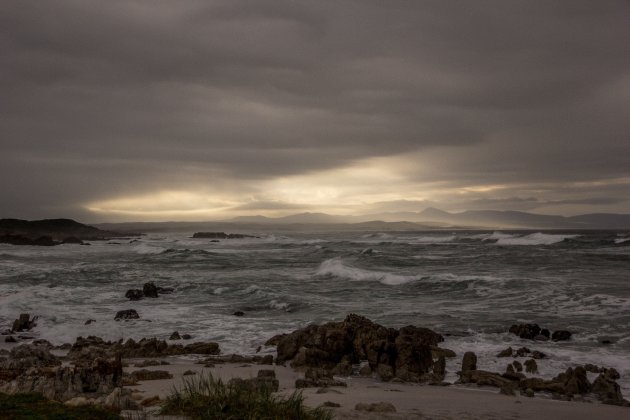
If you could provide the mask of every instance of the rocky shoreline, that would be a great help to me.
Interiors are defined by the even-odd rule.
[[[39,392],[48,398],[72,405],[87,404],[124,409],[141,409],[143,405],[131,398],[132,392],[128,387],[143,381],[172,379],[173,375],[161,370],[145,369],[129,374],[122,369],[132,359],[143,358],[134,367],[162,367],[170,364],[165,359],[186,355],[193,356],[203,368],[214,368],[221,364],[262,365],[278,368],[288,365],[298,376],[292,386],[296,389],[346,387],[353,378],[364,378],[391,384],[422,384],[442,386],[492,387],[507,396],[543,397],[569,401],[601,402],[605,404],[624,406],[630,405],[623,397],[616,381],[620,377],[615,369],[589,364],[570,368],[551,379],[544,379],[534,376],[538,371],[536,360],[546,357],[543,353],[526,347],[501,351],[497,356],[508,359],[506,372],[493,372],[477,369],[477,356],[471,352],[460,355],[439,346],[444,340],[442,335],[427,328],[408,326],[397,329],[385,327],[359,315],[350,314],[342,321],[310,326],[270,338],[264,345],[275,347],[276,355],[257,356],[221,355],[219,344],[214,342],[172,343],[154,338],[107,341],[95,336],[78,337],[74,343],[56,347],[45,340],[37,340],[34,335],[23,335],[36,326],[37,318],[23,313],[13,324],[12,330],[4,333],[11,348],[0,350],[0,392],[7,393]],[[459,379],[453,384],[445,382],[445,358],[462,357],[461,370],[457,372]],[[255,379],[256,384],[271,384],[274,392],[279,389],[272,379]],[[526,325],[509,329],[520,336],[519,332],[531,327]],[[598,375],[591,382],[588,373]]]

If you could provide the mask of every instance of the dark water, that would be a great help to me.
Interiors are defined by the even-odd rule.
[[[449,336],[444,346],[458,351],[476,350],[483,368],[504,370],[506,362],[493,356],[506,346],[527,346],[551,354],[550,359],[538,364],[544,376],[551,376],[570,365],[588,362],[617,368],[621,373],[625,396],[630,393],[630,233],[619,232],[416,232],[382,233],[263,234],[260,238],[216,241],[190,238],[190,233],[148,236],[134,243],[95,243],[91,246],[66,245],[50,248],[0,246],[0,320],[5,325],[21,311],[42,315],[37,333],[55,343],[73,341],[77,335],[96,334],[110,339],[149,336],[168,337],[173,330],[194,335],[197,340],[217,340],[226,352],[250,353],[275,333],[290,331],[309,323],[342,319],[349,311],[361,314],[388,326],[415,325],[429,327]],[[535,322],[550,329],[567,329],[575,333],[571,342],[525,342],[505,332],[515,322]],[[132,303],[123,298],[127,289],[141,286],[146,281],[176,288],[174,294]],[[113,321],[115,310],[137,308],[142,320],[121,323]],[[243,318],[231,315],[237,309],[247,313]],[[88,317],[98,321],[88,326],[83,325]],[[609,346],[600,343],[603,339],[613,341]],[[447,367],[455,371],[456,360]]]

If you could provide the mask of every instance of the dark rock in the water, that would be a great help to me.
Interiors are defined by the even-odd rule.
[[[497,355],[497,357],[512,357],[513,353],[513,349],[510,347],[507,348],[507,349],[500,351]]]
[[[17,332],[28,331],[32,329],[32,328],[36,326],[36,322],[38,318],[36,315],[32,319],[29,314],[20,314],[19,318],[14,321],[12,327],[11,332]]]
[[[524,357],[532,353],[530,349],[525,347],[520,347],[522,348],[517,349],[515,353],[515,357]]]
[[[548,341],[550,337],[540,334],[534,337],[533,336],[533,340],[538,341]]]
[[[528,339],[532,339],[541,333],[541,328],[536,324],[515,324],[510,327],[509,332],[515,334],[521,338]]]
[[[394,405],[388,402],[377,402],[375,403],[360,403],[356,404],[355,409],[357,411],[361,411],[379,413],[395,413],[396,409]]]
[[[186,376],[196,375],[196,372],[191,370],[187,370],[181,375]]]
[[[535,359],[542,359],[546,358],[546,354],[536,350],[532,352],[532,357]]]
[[[235,316],[241,317],[245,315],[246,314],[242,311],[236,311],[232,314]]]
[[[463,357],[462,364],[462,372],[464,372],[476,370],[477,366],[477,357],[474,352],[466,352]]]
[[[84,325],[89,325],[96,322],[97,321],[93,319],[89,319],[85,321]]]
[[[189,334],[184,334],[180,337],[184,340],[188,340],[192,339],[192,336]]]
[[[550,337],[550,331],[548,329],[544,328],[542,329],[541,330],[540,335],[541,335],[547,339],[551,338]]]
[[[114,319],[117,320],[139,319],[140,317],[137,312],[133,309],[129,309],[127,310],[122,310],[117,312]]]
[[[12,336],[8,336],[5,338],[5,342],[8,343],[15,343],[18,341]]]
[[[523,366],[520,362],[515,360],[512,364],[514,368],[517,372],[522,372],[523,370]]]
[[[600,343],[605,345],[609,345],[613,343],[613,341],[609,339],[602,339],[600,342]]]
[[[142,290],[138,289],[130,289],[125,293],[125,297],[133,301],[141,300],[142,299],[144,295]]]
[[[142,369],[132,372],[130,376],[136,381],[160,380],[161,379],[169,379],[173,378],[173,375],[166,371],[157,370],[153,371],[153,370]]]
[[[375,251],[371,248],[366,248],[361,251],[361,255],[372,255],[374,252]]]
[[[158,296],[158,289],[156,285],[152,282],[148,282],[143,285],[143,289],[142,292],[145,298],[146,297],[153,298],[157,298]]]
[[[572,335],[572,333],[568,331],[563,330],[559,330],[554,332],[551,337],[553,341],[563,341],[570,340]]]
[[[428,329],[411,326],[404,327],[399,330],[384,327],[358,315],[350,314],[341,322],[333,322],[322,325],[311,325],[286,335],[274,337],[268,343],[272,341],[277,343],[278,363],[293,359],[292,367],[321,367],[342,372],[347,370],[348,364],[356,364],[363,360],[367,360],[371,369],[385,380],[395,377],[407,381],[418,382],[432,380],[430,375],[433,365],[431,346],[435,346],[443,340],[442,336]]]
[[[538,372],[538,368],[536,360],[532,359],[529,359],[524,362],[525,369],[527,373],[536,373]]]
[[[337,403],[330,401],[325,401],[322,405],[323,407],[332,408],[336,408],[341,407],[341,405]]]
[[[176,331],[172,333],[169,339],[170,340],[180,340],[181,338],[180,334]]]

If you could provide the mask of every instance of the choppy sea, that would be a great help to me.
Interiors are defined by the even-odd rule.
[[[195,340],[217,340],[224,353],[251,354],[271,336],[313,323],[342,320],[348,312],[358,313],[389,327],[412,325],[432,328],[447,337],[442,346],[457,351],[458,357],[446,364],[452,381],[464,351],[476,351],[481,369],[504,371],[508,361],[494,355],[509,346],[541,350],[550,357],[539,361],[540,376],[551,377],[570,366],[585,363],[615,368],[623,375],[620,381],[625,398],[630,397],[630,232],[433,231],[429,232],[260,233],[258,238],[220,240],[192,239],[192,233],[149,234],[137,240],[114,240],[92,243],[88,246],[66,244],[54,247],[31,247],[0,244],[0,329],[8,327],[17,314],[26,312],[41,316],[35,333],[55,344],[71,342],[79,335],[97,335],[108,339],[154,337],[167,339],[174,330],[193,335]],[[506,332],[512,323],[534,322],[551,330],[564,329],[574,332],[572,340],[564,342],[536,342],[523,340]],[[131,303],[124,296],[127,289],[140,288],[147,281],[176,289],[174,293]],[[142,319],[124,322],[113,321],[116,310],[136,309]],[[234,311],[245,311],[244,317],[233,316]],[[97,322],[84,326],[87,319]]]

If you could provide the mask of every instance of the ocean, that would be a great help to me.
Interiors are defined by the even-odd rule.
[[[453,381],[464,351],[475,351],[482,369],[504,372],[509,360],[495,357],[501,349],[525,347],[546,353],[549,357],[538,362],[541,377],[549,378],[573,365],[589,363],[618,369],[624,397],[630,397],[630,232],[432,231],[426,232],[258,233],[256,238],[212,240],[191,238],[192,233],[152,233],[137,239],[91,242],[91,246],[69,245],[46,247],[0,245],[0,329],[6,329],[21,312],[40,316],[35,334],[56,344],[74,341],[77,336],[97,335],[107,339],[154,337],[167,339],[173,331],[192,335],[196,341],[217,341],[224,353],[253,354],[270,337],[313,323],[342,320],[348,313],[358,313],[384,325],[394,327],[413,325],[430,328],[446,336],[441,346],[457,351],[457,358],[447,361],[447,381]],[[536,323],[551,330],[568,330],[574,333],[571,341],[547,342],[523,340],[507,332],[513,323]],[[175,289],[174,293],[132,302],[123,297],[128,289],[139,288],[147,281]],[[113,320],[117,310],[136,309],[141,319],[121,322]],[[261,353],[273,353],[274,349],[262,347]],[[244,311],[243,317],[234,316],[234,311]],[[97,321],[84,325],[89,318]]]

